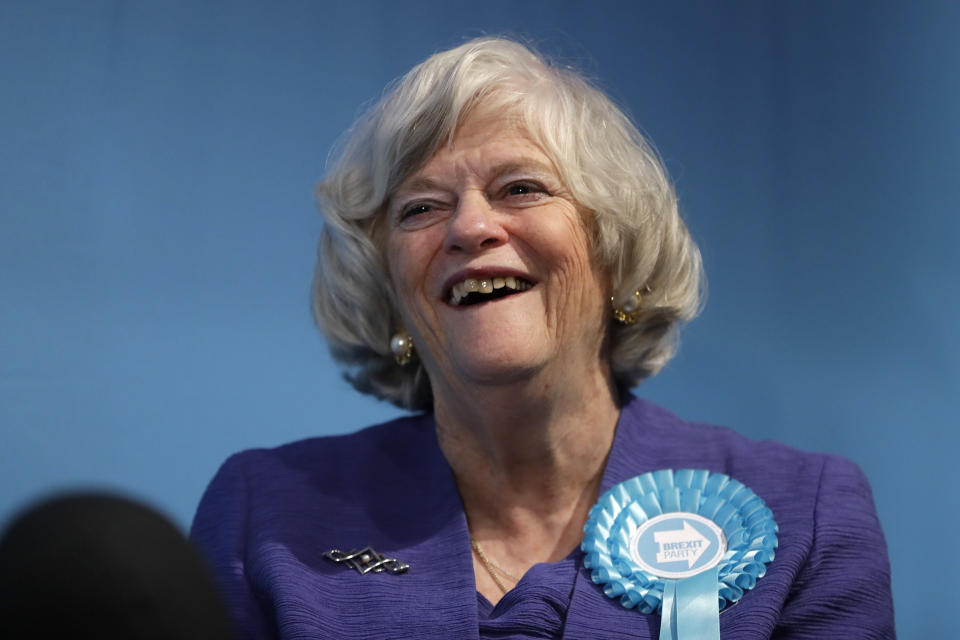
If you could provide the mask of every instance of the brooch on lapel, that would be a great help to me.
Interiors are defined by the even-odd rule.
[[[362,549],[345,552],[338,549],[334,549],[324,552],[323,556],[330,561],[355,569],[359,574],[379,573],[403,574],[409,570],[410,566],[397,559],[387,557],[368,546]]]

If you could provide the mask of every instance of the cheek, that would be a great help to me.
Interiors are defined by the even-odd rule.
[[[421,278],[421,270],[418,258],[419,252],[414,239],[405,237],[391,238],[387,245],[387,262],[388,276],[393,289],[398,295],[408,293],[416,282]]]
[[[553,265],[562,283],[568,290],[568,295],[577,295],[582,291],[590,295],[597,294],[597,288],[605,289],[604,279],[594,260],[590,242],[587,232],[579,218],[563,218],[544,229],[541,245],[545,253],[545,259]]]
[[[401,314],[407,321],[411,320],[411,315],[421,314],[428,285],[429,269],[431,254],[425,238],[420,237],[416,234],[407,234],[391,238],[387,244],[387,269],[394,300]]]
[[[547,327],[565,340],[588,339],[593,346],[595,337],[599,338],[604,333],[606,308],[606,279],[595,264],[589,238],[578,214],[553,217],[547,220],[539,220],[535,228],[528,229],[529,248],[535,253],[536,259],[546,270],[547,279],[544,294]]]

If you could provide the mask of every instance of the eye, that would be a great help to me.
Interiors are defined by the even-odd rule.
[[[415,197],[407,201],[400,201],[393,219],[395,226],[410,230],[422,228],[433,224],[438,221],[443,219],[450,206],[444,199],[431,197]]]
[[[536,182],[530,181],[519,181],[508,184],[505,188],[504,192],[506,196],[535,196],[546,195],[546,190],[543,186]]]
[[[414,202],[402,208],[399,218],[401,220],[405,220],[411,217],[427,213],[433,208],[430,204],[422,202]]]

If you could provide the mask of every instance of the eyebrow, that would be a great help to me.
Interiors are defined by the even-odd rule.
[[[497,177],[514,172],[531,171],[542,174],[548,174],[552,176],[556,176],[556,171],[552,165],[530,158],[521,158],[523,159],[509,161],[495,165],[490,172],[490,176]]]
[[[423,176],[418,176],[416,178],[403,182],[392,195],[391,198],[395,197],[399,193],[431,190],[440,188],[440,183],[432,178]]]
[[[493,179],[509,173],[527,171],[532,171],[539,174],[546,174],[553,177],[557,175],[552,165],[543,162],[532,158],[522,158],[506,161],[493,166],[488,173],[488,179]],[[392,197],[402,193],[437,189],[442,190],[441,181],[428,176],[418,176],[401,184]]]

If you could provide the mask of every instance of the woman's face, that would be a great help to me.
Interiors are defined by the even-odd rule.
[[[451,147],[445,147],[401,185],[389,202],[388,266],[404,322],[437,392],[437,379],[477,384],[504,384],[546,372],[569,377],[572,372],[588,373],[583,367],[606,366],[602,353],[607,320],[608,280],[594,264],[583,219],[548,157],[514,122],[494,115],[473,115],[461,126]]]

